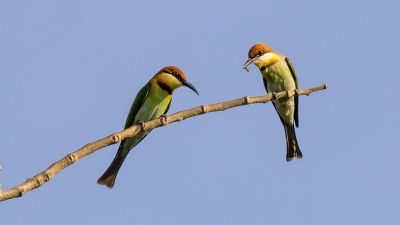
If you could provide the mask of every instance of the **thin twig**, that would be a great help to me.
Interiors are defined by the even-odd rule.
[[[127,129],[107,136],[94,142],[87,144],[81,148],[67,155],[60,160],[50,165],[47,169],[36,175],[26,180],[26,181],[15,187],[10,189],[0,191],[0,201],[2,201],[22,196],[23,194],[39,187],[50,180],[61,171],[81,158],[109,145],[119,142],[129,137],[135,136],[142,131],[141,125],[134,125]],[[322,84],[320,85],[309,89],[303,90],[286,91],[277,93],[273,93],[263,96],[250,97],[246,96],[235,100],[224,102],[200,106],[179,112],[163,117],[152,120],[144,123],[144,131],[156,128],[189,118],[211,112],[221,111],[239,106],[260,103],[266,103],[272,100],[299,95],[308,95],[314,92],[327,89],[327,84]]]

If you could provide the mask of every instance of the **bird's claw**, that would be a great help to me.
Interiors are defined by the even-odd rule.
[[[277,100],[278,98],[276,92],[272,92],[272,100]]]
[[[139,121],[138,123],[141,127],[142,131],[146,130],[145,129],[145,123],[143,121]]]
[[[161,116],[160,114],[160,118],[166,118],[168,116],[166,114],[162,114]]]

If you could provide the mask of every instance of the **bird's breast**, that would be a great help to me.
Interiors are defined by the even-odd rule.
[[[265,68],[262,72],[263,78],[267,81],[268,89],[271,92],[277,92],[289,90],[294,90],[295,88],[295,82],[293,77],[284,59],[283,61],[279,61],[272,65]]]

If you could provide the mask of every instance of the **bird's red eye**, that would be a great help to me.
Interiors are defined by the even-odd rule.
[[[259,56],[261,56],[264,52],[265,51],[261,50],[256,54]]]

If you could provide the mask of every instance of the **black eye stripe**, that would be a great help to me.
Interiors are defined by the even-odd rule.
[[[182,81],[183,78],[182,78],[178,72],[172,72],[174,73],[170,74],[180,81]]]

